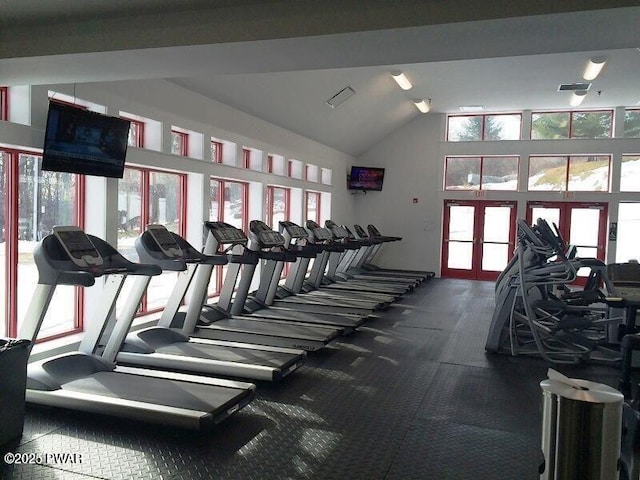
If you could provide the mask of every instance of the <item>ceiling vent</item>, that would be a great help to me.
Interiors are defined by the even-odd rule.
[[[337,107],[346,101],[353,96],[356,92],[351,86],[347,86],[336,94],[327,100],[326,103],[329,107],[333,108]]]
[[[570,92],[579,91],[588,91],[591,86],[591,83],[567,83],[563,84],[559,84],[558,91],[572,91]]]

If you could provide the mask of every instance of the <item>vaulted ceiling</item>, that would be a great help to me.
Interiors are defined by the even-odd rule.
[[[489,112],[531,109],[568,109],[569,94],[557,91],[559,84],[581,81],[585,63],[593,57],[607,57],[605,69],[592,86],[582,106],[586,109],[638,105],[640,98],[640,9],[636,1],[518,2],[507,11],[501,1],[422,0],[326,0],[322,2],[307,0],[110,0],[3,0],[0,4],[0,84],[43,84],[162,78],[357,157],[381,139],[419,114],[411,101],[415,98],[431,99],[432,112],[458,112],[461,105],[482,105]],[[341,106],[331,110],[325,101],[348,85],[357,93]],[[400,91],[388,72],[403,70],[415,86],[411,91]]]

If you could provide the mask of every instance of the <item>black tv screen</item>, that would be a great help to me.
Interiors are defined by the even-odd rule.
[[[370,167],[352,166],[348,181],[348,188],[355,190],[367,190],[382,191],[385,169],[384,168]]]
[[[93,112],[67,104],[51,101],[49,105],[43,151],[42,168],[43,170],[109,177],[122,178],[124,169],[130,121]]]

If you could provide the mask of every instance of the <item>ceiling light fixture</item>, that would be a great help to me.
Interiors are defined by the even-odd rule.
[[[573,92],[570,100],[570,104],[572,107],[576,107],[580,106],[588,92],[584,91],[575,91],[577,92]]]
[[[401,89],[406,90],[407,90],[411,89],[413,85],[411,83],[403,72],[398,71],[394,71],[390,73],[394,79]]]
[[[599,75],[603,68],[607,60],[603,57],[590,59],[584,71],[583,76],[584,79],[590,81],[594,80]]]
[[[422,113],[428,113],[430,110],[431,99],[426,100],[422,99],[414,99],[413,101],[417,109]]]
[[[481,112],[485,110],[484,106],[480,105],[462,105],[464,106],[459,106],[459,110],[462,112]]]

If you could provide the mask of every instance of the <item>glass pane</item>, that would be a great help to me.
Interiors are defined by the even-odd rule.
[[[597,247],[598,243],[599,222],[601,210],[597,209],[581,208],[571,208],[570,243],[576,246],[593,247]]]
[[[211,156],[212,162],[217,163],[222,163],[222,144],[218,142],[212,141],[211,144]]]
[[[245,209],[245,191],[246,185],[241,183],[233,182],[224,182],[224,211],[222,220],[240,229],[244,229],[245,223],[244,215]]]
[[[210,181],[210,186],[209,199],[210,199],[208,220],[213,221],[222,221],[220,208],[219,203],[219,190],[221,187],[221,182],[212,178]]]
[[[446,162],[445,189],[479,190],[480,176],[481,161],[480,157],[447,157]]]
[[[624,127],[624,136],[627,138],[640,138],[640,110],[625,110]]]
[[[474,237],[474,220],[475,208],[472,206],[463,206],[453,205],[448,208],[450,213],[449,220],[449,240],[468,241],[472,241]]]
[[[482,163],[482,179],[481,188],[484,190],[517,190],[518,170],[518,157],[484,157]]]
[[[542,207],[532,207],[531,210],[531,216],[533,225],[540,218],[546,220],[549,225],[553,228],[553,225],[559,226],[560,209],[554,207],[550,208]]]
[[[559,112],[555,113],[532,113],[532,122],[531,139],[565,139],[569,138],[569,112]]]
[[[567,157],[530,157],[529,162],[529,168],[528,189],[534,191],[562,191],[566,190]]]
[[[621,168],[620,191],[627,192],[635,192],[640,191],[640,155],[623,155],[622,158]]]
[[[448,247],[448,252],[447,267],[453,269],[458,269],[471,270],[472,266],[472,250],[473,246],[472,243],[462,242],[449,242]]]
[[[0,337],[7,337],[7,320],[5,315],[6,309],[6,292],[7,288],[6,269],[7,247],[8,243],[6,237],[6,232],[8,232],[7,222],[7,216],[5,211],[7,207],[7,201],[5,190],[6,180],[6,170],[9,160],[9,154],[0,151],[0,242]]]
[[[33,249],[37,242],[50,233],[54,225],[75,225],[75,184],[76,176],[68,173],[46,172],[40,170],[41,157],[33,155],[20,154],[18,164],[19,171],[18,228],[18,284],[22,287],[17,289],[18,301],[18,330],[23,319],[38,281],[38,273],[32,255]],[[75,310],[75,287],[58,287],[38,336],[41,338],[73,329],[76,325]]]
[[[510,115],[487,115],[485,118],[485,125],[484,140],[520,140],[521,119],[521,115],[517,114],[512,114]]]
[[[180,234],[181,177],[177,174],[159,172],[150,172],[149,177],[149,224],[160,224],[165,226],[168,230]]]
[[[119,223],[117,244],[117,248],[121,254],[132,261],[138,261],[138,256],[135,250],[134,243],[135,240],[141,232],[141,209],[142,173],[140,170],[125,168],[123,178],[118,180],[118,207]]]
[[[485,207],[484,212],[484,221],[483,242],[499,242],[508,243],[509,239],[511,212],[511,208],[506,206],[498,206],[494,207]]]
[[[591,139],[604,138],[610,138],[611,134],[612,112],[572,112],[572,127],[571,138],[587,138]]]
[[[610,158],[607,156],[571,156],[569,159],[569,178],[568,191],[609,191],[609,170]]]
[[[269,226],[273,229],[277,231],[280,221],[288,220],[287,215],[288,206],[287,203],[287,189],[274,187],[272,191],[271,213],[270,211],[268,218],[270,222]]]
[[[478,141],[482,140],[482,124],[483,118],[480,114],[479,116],[454,116],[448,117],[448,131],[447,140],[452,142],[461,141]]]
[[[320,194],[315,192],[307,192],[306,211],[306,219],[315,221],[316,223],[320,223],[319,214],[319,200]]]
[[[631,259],[640,260],[640,248],[638,245],[638,233],[640,230],[640,203],[620,203],[619,206],[617,235],[616,258],[616,262],[621,263],[627,262]]]
[[[173,131],[171,133],[171,153],[175,155],[185,155],[186,149],[186,135],[181,132]]]
[[[482,264],[481,268],[485,271],[489,271],[502,272],[508,263],[509,257],[509,244],[487,244],[483,244]]]

